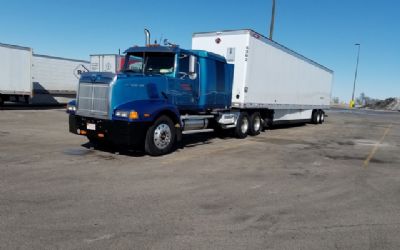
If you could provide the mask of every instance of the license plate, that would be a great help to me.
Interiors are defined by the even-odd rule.
[[[87,130],[96,130],[96,124],[88,123],[87,124]]]

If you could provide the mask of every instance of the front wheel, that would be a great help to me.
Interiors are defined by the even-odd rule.
[[[165,116],[160,116],[155,122],[147,131],[145,141],[145,150],[149,155],[154,156],[158,156],[163,155],[169,153],[172,149],[175,141],[176,133],[173,122],[169,117]]]

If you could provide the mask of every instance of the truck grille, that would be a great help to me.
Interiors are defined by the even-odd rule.
[[[84,83],[80,83],[79,87],[78,96],[78,100],[77,115],[84,115],[92,117],[98,117],[105,118],[108,114],[108,108],[109,84],[98,84]]]

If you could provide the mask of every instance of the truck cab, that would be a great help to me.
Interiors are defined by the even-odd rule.
[[[208,118],[217,110],[228,109],[231,105],[231,94],[233,71],[233,66],[226,63],[225,58],[216,54],[199,50],[185,50],[175,46],[148,45],[143,47],[132,47],[125,51],[125,63],[122,71],[117,74],[102,72],[93,72],[85,73],[81,76],[76,101],[69,103],[68,107],[70,132],[87,136],[91,142],[96,143],[105,141],[129,147],[134,146],[144,146],[146,152],[152,155],[160,155],[171,151],[175,141],[180,139],[181,131],[209,129]]]

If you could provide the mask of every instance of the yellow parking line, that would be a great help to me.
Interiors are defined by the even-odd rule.
[[[364,167],[366,167],[368,166],[370,161],[374,156],[376,153],[378,149],[380,144],[382,144],[386,136],[389,132],[392,127],[392,124],[391,124],[385,129],[384,133],[380,139],[374,146],[370,153],[367,157],[364,162]]]

